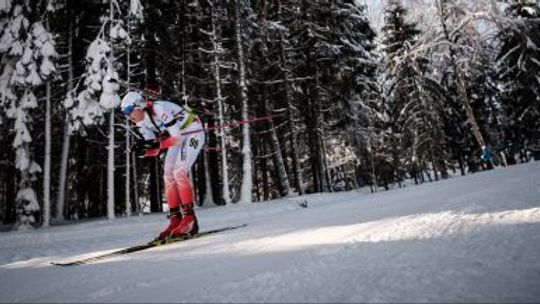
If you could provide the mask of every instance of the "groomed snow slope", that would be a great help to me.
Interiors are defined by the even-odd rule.
[[[202,230],[247,223],[248,227],[82,266],[65,267],[51,266],[50,261],[64,261],[100,254],[151,239],[165,224],[164,215],[153,215],[108,221],[97,221],[30,231],[0,233],[0,302],[7,302],[336,302],[540,302],[540,162],[508,167],[452,179],[373,194],[355,191],[344,193],[307,195],[308,208],[300,208],[298,197],[278,201],[198,209]]]

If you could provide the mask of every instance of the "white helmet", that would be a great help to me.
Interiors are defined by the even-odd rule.
[[[131,91],[125,95],[121,102],[121,109],[124,114],[128,115],[132,112],[134,108],[139,108],[143,109],[145,107],[145,103],[144,99],[140,93],[133,91]]]

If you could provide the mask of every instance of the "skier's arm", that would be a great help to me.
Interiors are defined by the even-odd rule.
[[[185,117],[186,113],[182,108],[179,113],[178,108],[175,109],[171,107],[163,106],[156,106],[155,110],[166,130],[159,135],[160,149],[166,149],[172,146],[177,145],[181,142],[181,126],[183,121],[185,121]]]
[[[139,131],[143,137],[145,141],[154,141],[157,139],[155,134],[154,131],[143,125],[140,125],[139,127]]]
[[[139,131],[142,136],[142,139],[135,141],[131,148],[131,151],[134,151],[138,157],[143,157],[148,156],[148,151],[156,149],[159,149],[159,143],[153,131],[143,125],[139,125]]]

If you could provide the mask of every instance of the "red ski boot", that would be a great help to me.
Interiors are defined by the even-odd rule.
[[[182,205],[183,217],[180,224],[175,228],[171,231],[171,237],[178,237],[191,236],[197,234],[199,229],[198,222],[193,209],[193,204],[185,204],[187,205]]]
[[[175,207],[177,208],[172,208],[170,211],[169,220],[169,224],[166,229],[162,231],[156,239],[157,240],[164,240],[170,235],[173,230],[179,226],[182,222],[182,214],[179,209],[179,207]]]

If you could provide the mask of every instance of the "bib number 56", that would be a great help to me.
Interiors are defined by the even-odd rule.
[[[190,139],[189,146],[195,148],[193,149],[197,149],[197,148],[199,144],[199,140],[195,137],[194,137]]]

